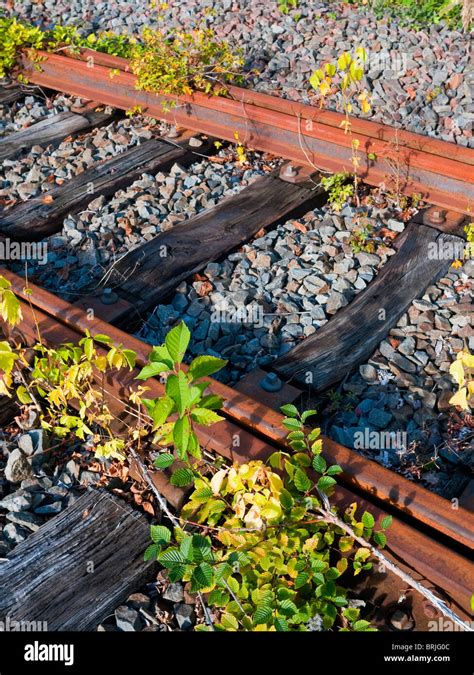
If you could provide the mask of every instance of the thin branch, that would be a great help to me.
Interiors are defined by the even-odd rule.
[[[143,478],[154,494],[162,510],[175,526],[179,527],[180,523],[178,519],[170,510],[165,499],[156,488],[143,462],[132,446],[130,450],[131,455],[139,467]]]
[[[428,589],[415,580],[407,573],[402,570],[371,544],[363,538],[357,535],[350,526],[330,511],[330,506],[328,498],[323,492],[318,489],[319,496],[323,503],[324,507],[317,510],[324,516],[318,520],[329,521],[346,532],[352,538],[364,547],[369,549],[372,555],[376,557],[383,565],[430,601],[442,614],[450,619],[464,630],[470,632],[474,632],[474,628],[465,622],[447,607],[445,603],[436,596]]]
[[[214,624],[213,624],[211,615],[208,608],[205,604],[202,595],[200,591],[197,591],[197,596],[201,604],[203,611],[206,624],[210,627],[212,631],[215,631]]]

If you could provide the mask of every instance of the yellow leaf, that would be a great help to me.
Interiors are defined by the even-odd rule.
[[[326,79],[324,80],[320,83],[319,88],[321,95],[325,96],[326,95],[330,92],[330,86]]]
[[[467,397],[467,388],[463,386],[456,394],[452,396],[449,402],[451,405],[460,407],[464,410],[468,410]]]
[[[339,69],[343,71],[345,71],[350,65],[352,61],[352,59],[349,53],[348,52],[344,52],[338,59],[337,64]]]
[[[249,511],[245,517],[244,520],[246,527],[253,529],[262,529],[264,524],[262,519],[260,516],[260,509],[258,506],[254,505]]]
[[[219,495],[222,485],[227,473],[227,470],[221,469],[214,475],[210,482],[210,486],[212,490],[214,495]]]
[[[460,359],[463,365],[467,368],[474,368],[474,355],[472,355],[467,352],[461,351],[458,355],[458,359]]]
[[[450,369],[450,373],[453,378],[460,387],[464,386],[465,380],[464,370],[462,362],[460,358],[451,364]]]
[[[368,101],[364,99],[361,104],[361,106],[362,112],[366,114],[370,112],[371,108],[370,104]]]
[[[365,63],[367,59],[367,55],[366,50],[362,47],[358,47],[355,52],[358,59],[359,58],[362,63]]]

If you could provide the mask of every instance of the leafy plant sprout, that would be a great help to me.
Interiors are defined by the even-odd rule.
[[[341,54],[335,63],[326,63],[323,69],[315,70],[309,80],[310,85],[318,92],[321,108],[331,94],[338,94],[342,102],[342,108],[345,117],[340,126],[344,129],[344,133],[350,135],[351,161],[353,172],[353,195],[359,205],[360,202],[358,195],[358,171],[361,161],[359,151],[360,143],[359,139],[353,137],[352,130],[352,124],[350,116],[354,107],[354,98],[356,97],[363,113],[368,114],[371,110],[370,97],[368,91],[360,86],[364,76],[364,66],[367,59],[365,48],[359,47],[352,56],[348,51]]]

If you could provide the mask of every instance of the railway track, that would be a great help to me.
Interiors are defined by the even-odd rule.
[[[232,141],[236,130],[246,145],[293,161],[280,172],[263,176],[240,193],[166,231],[128,253],[113,268],[114,304],[86,294],[73,305],[34,285],[31,300],[44,338],[52,344],[75,340],[87,330],[107,335],[138,353],[138,364],[145,362],[150,347],[122,330],[134,317],[160,302],[182,280],[250,240],[259,231],[325,200],[323,190],[315,189],[314,170],[337,171],[349,168],[349,150],[337,114],[322,112],[264,95],[231,88],[229,98],[184,97],[170,113],[163,112],[162,97],[136,91],[124,60],[85,51],[79,59],[49,54],[39,73],[25,60],[24,68],[33,83],[122,109],[140,105],[145,114],[163,119],[179,127],[176,139],[153,139],[95,167],[46,193],[52,199],[34,198],[0,213],[0,234],[15,239],[40,239],[57,231],[66,215],[79,211],[98,195],[107,197],[145,172],[166,171],[173,162],[191,163],[196,140],[190,131]],[[361,176],[371,186],[388,181],[394,158],[405,167],[404,192],[420,191],[432,206],[417,214],[397,243],[398,249],[374,281],[320,330],[270,366],[286,380],[301,384],[300,373],[314,372],[313,389],[321,392],[370,355],[414,299],[448,267],[451,261],[426,260],[426,242],[459,244],[472,197],[473,151],[412,134],[395,134],[389,127],[358,120],[353,129],[365,150],[378,158],[364,167]],[[473,513],[462,507],[452,510],[442,498],[325,437],[325,454],[344,469],[336,497],[339,505],[362,499],[376,515],[394,514],[388,551],[393,560],[430,588],[464,621],[471,619]],[[199,434],[201,445],[233,462],[265,458],[276,448],[287,447],[280,413],[266,405],[264,392],[254,388],[255,398],[213,380],[211,390],[224,398],[225,421]],[[0,158],[14,158],[39,142],[58,144],[64,137],[107,122],[112,112],[92,113],[89,108],[41,122],[0,141]],[[381,571],[377,579],[384,601],[374,601],[374,589],[360,589],[373,603],[374,620],[381,626],[393,628],[393,614],[407,589],[390,572]],[[401,607],[413,619],[417,630],[427,629],[428,621],[437,617],[437,610],[415,594],[408,593]],[[22,279],[6,269],[0,270],[21,298],[24,320],[19,329],[26,340],[35,339],[36,331],[29,299],[24,295]],[[80,609],[61,624],[70,628],[89,627],[111,608],[106,602],[89,619]],[[170,487],[160,471],[150,475],[157,489],[179,510],[184,494]],[[123,398],[136,373],[126,378],[114,379],[106,385],[117,401]],[[8,573],[13,576],[29,550],[31,538],[13,555]],[[0,611],[19,613],[18,597],[0,596]],[[386,318],[378,321],[375,309],[382,293],[385,297]],[[152,567],[142,564],[132,581],[135,585],[149,574]],[[41,594],[28,608],[29,616],[41,610]],[[153,395],[161,395],[164,386],[156,379],[151,386]],[[208,151],[211,144],[198,137],[199,154]],[[240,437],[240,450],[230,451],[235,433]],[[157,252],[164,248],[168,255],[157,265]],[[46,589],[55,582],[53,573],[44,579]],[[121,71],[111,82],[110,67]],[[363,332],[353,331],[362,316]],[[92,195],[84,190],[89,183],[94,186]],[[292,387],[291,396],[295,399],[300,389]],[[95,68],[86,67],[92,57]],[[280,396],[291,390],[285,385]]]

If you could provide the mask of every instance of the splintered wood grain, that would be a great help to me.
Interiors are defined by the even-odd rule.
[[[0,592],[0,620],[47,622],[48,631],[79,631],[92,630],[133,592],[152,576],[155,563],[143,562],[143,553],[149,543],[149,527],[144,517],[105,491],[91,490],[83,495],[71,506],[49,521],[14,549],[7,562],[0,562],[1,587]]]
[[[0,105],[8,105],[22,98],[25,94],[20,87],[16,86],[9,87],[0,87]]]
[[[204,268],[209,262],[214,261],[233,249],[244,244],[261,229],[269,226],[303,205],[322,200],[322,190],[310,190],[307,186],[287,183],[272,174],[259,178],[236,195],[224,199],[216,206],[186,220],[126,254],[113,267],[113,280],[123,298],[132,301],[137,309],[144,310],[154,305],[160,298],[190,275]]]
[[[165,170],[186,154],[185,148],[168,144],[162,141],[153,139],[132,148],[111,159],[101,162],[61,185],[19,204],[0,214],[0,233],[13,238],[35,240],[52,234],[59,229],[65,216],[81,211],[94,199],[101,195],[107,197],[135,181],[144,173],[155,173],[160,170]]]
[[[14,158],[28,150],[35,145],[45,147],[49,145],[57,145],[66,137],[82,132],[106,123],[113,118],[113,114],[85,110],[84,112],[78,113],[66,111],[56,115],[52,115],[16,132],[10,134],[0,140],[0,161]]]
[[[432,228],[411,223],[400,237],[400,248],[384,266],[374,281],[348,305],[339,311],[327,324],[272,364],[272,369],[286,379],[308,384],[316,391],[320,391],[341,380],[359,364],[367,360],[414,300],[422,295],[427,287],[435,281],[450,265],[450,261],[429,258],[429,244],[452,241],[459,242],[459,238],[438,231]]]

